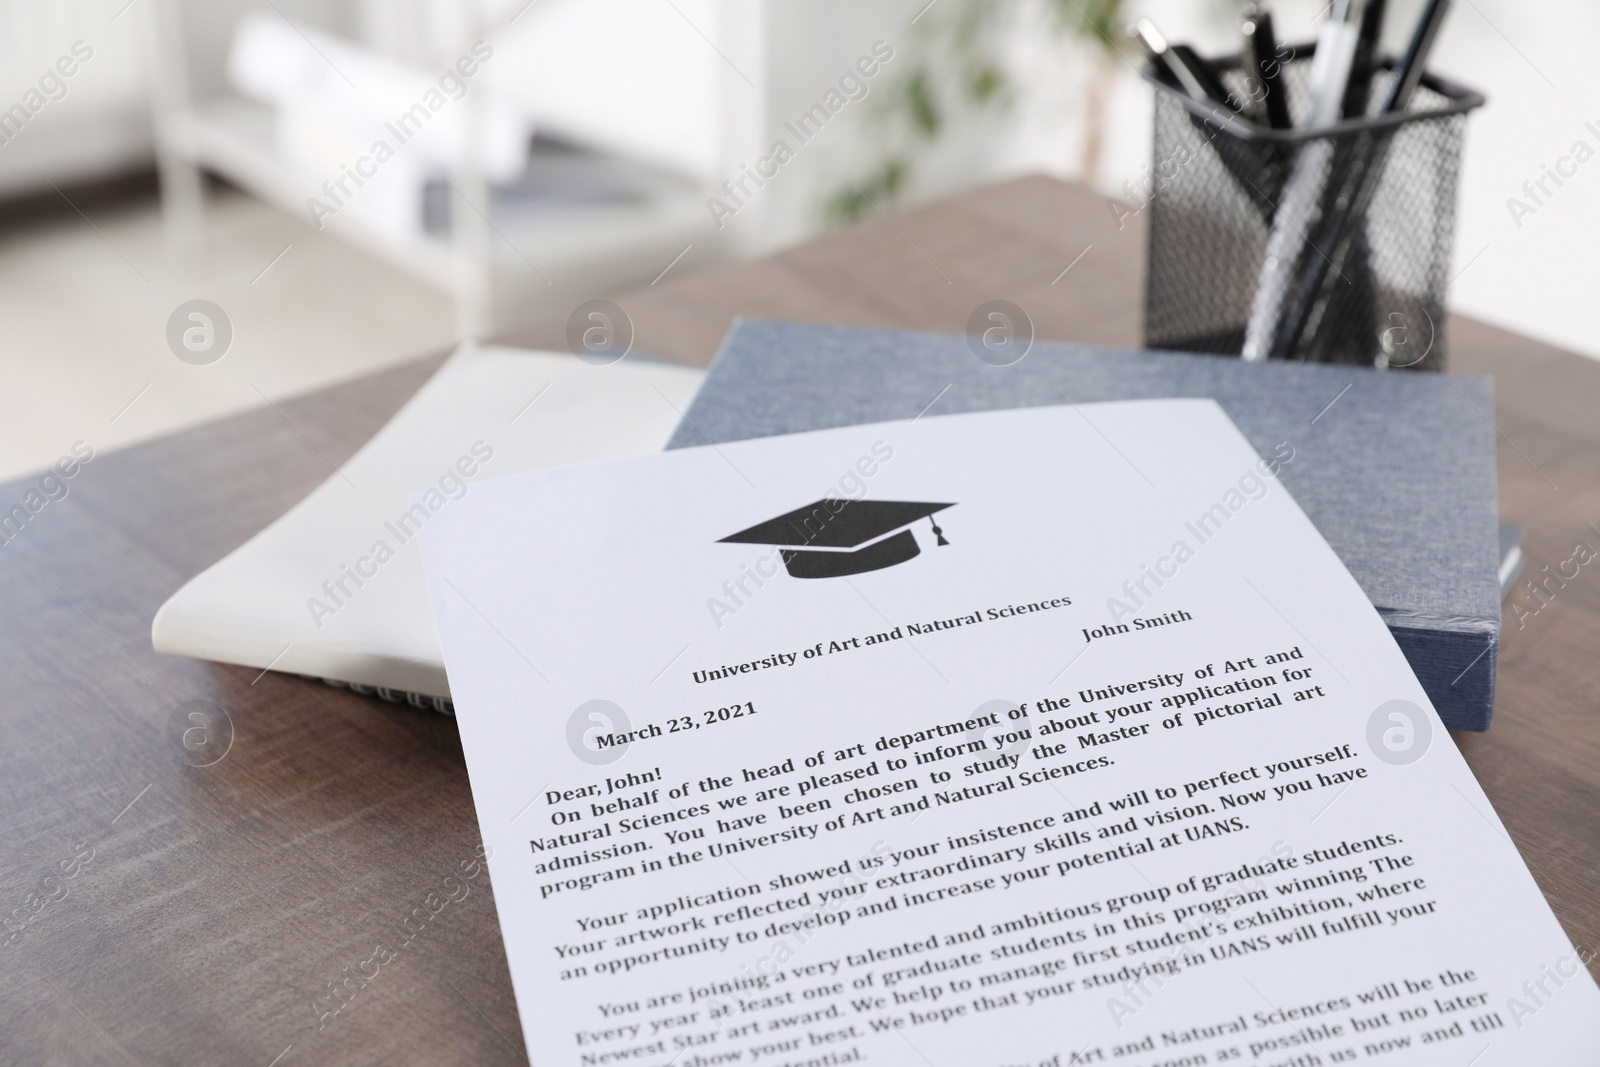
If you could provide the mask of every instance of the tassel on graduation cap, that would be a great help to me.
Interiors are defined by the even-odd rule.
[[[929,520],[937,540],[937,546],[947,546],[949,543],[943,535],[941,529],[932,515],[930,515]]]

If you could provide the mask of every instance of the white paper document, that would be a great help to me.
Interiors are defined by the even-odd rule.
[[[538,1064],[813,1065],[1326,1064],[1571,1065],[1600,1063],[1600,994],[1381,620],[1274,474],[1296,458],[1293,439],[1258,457],[1213,402],[1166,400],[960,415],[808,433],[528,474],[482,485],[423,531],[424,557],[528,1050]]]

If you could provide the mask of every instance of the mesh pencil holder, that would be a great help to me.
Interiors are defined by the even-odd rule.
[[[1458,172],[1466,115],[1485,101],[1479,93],[1425,74],[1405,111],[1348,120],[1320,130],[1272,129],[1194,99],[1146,72],[1155,90],[1152,162],[1147,196],[1136,200],[1134,210],[1149,214],[1144,333],[1147,347],[1225,354],[1241,353],[1284,189],[1300,154],[1319,141],[1331,160],[1325,190],[1303,222],[1312,246],[1299,253],[1329,260],[1322,284],[1304,286],[1306,312],[1297,342],[1277,354],[1285,359],[1441,370],[1445,360],[1443,305],[1449,278]],[[1305,45],[1283,63],[1279,83],[1297,123],[1309,108],[1308,74],[1314,46]],[[1362,198],[1336,195],[1363,162],[1372,173],[1365,210],[1352,216],[1337,242],[1327,238],[1325,220]],[[1246,100],[1250,89],[1238,56],[1210,64],[1229,91]],[[1394,70],[1386,61],[1372,78],[1371,101],[1381,100]]]

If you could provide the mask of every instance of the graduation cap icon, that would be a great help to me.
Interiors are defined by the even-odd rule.
[[[829,578],[868,572],[904,563],[918,555],[920,548],[909,526],[926,517],[940,546],[948,544],[933,515],[954,504],[898,501],[819,500],[721,539],[719,543],[751,543],[778,546],[787,571],[795,578]]]

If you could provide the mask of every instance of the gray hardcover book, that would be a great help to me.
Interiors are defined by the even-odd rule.
[[[1467,377],[1288,363],[1249,364],[1230,358],[1039,343],[1011,366],[995,366],[978,359],[963,336],[741,320],[731,331],[668,448],[684,447],[918,416],[1041,405],[1152,398],[1209,397],[1218,401],[1262,456],[1286,441],[1295,451],[1279,476],[1379,610],[1448,727],[1485,731],[1491,718],[1500,619],[1499,544],[1491,380]]]

